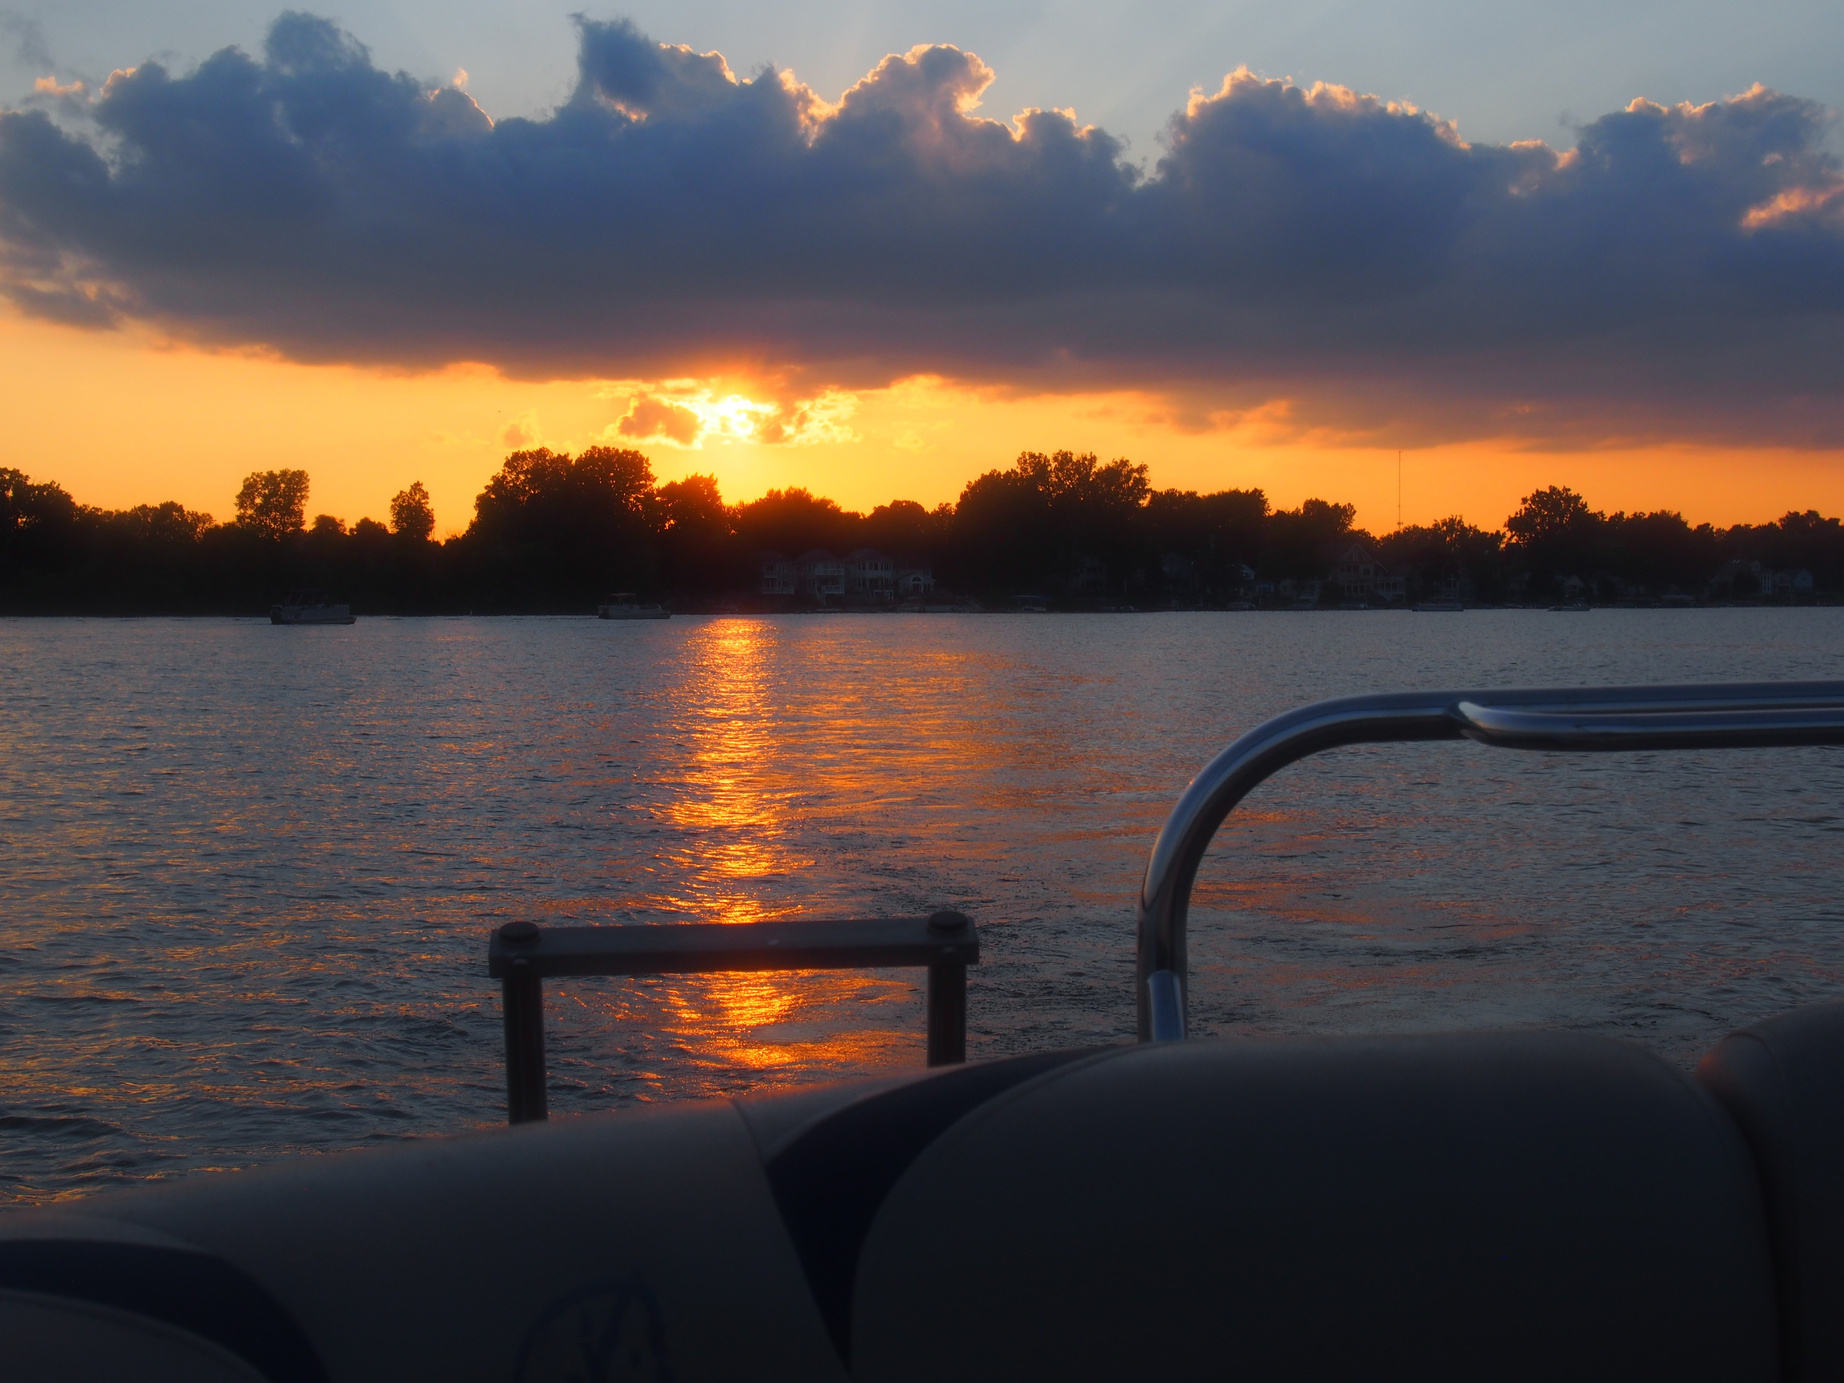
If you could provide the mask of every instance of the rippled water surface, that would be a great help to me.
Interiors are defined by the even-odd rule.
[[[970,977],[970,1053],[979,1057],[1131,1036],[1132,900],[1153,834],[1186,781],[1224,743],[1267,716],[1317,697],[1406,687],[1844,676],[1844,610],[850,617],[604,623],[591,620],[364,620],[352,628],[292,629],[245,621],[0,621],[0,1198],[32,1201],[139,1178],[493,1123],[504,1117],[497,990],[483,975],[486,932],[508,918],[634,924],[966,909],[980,923],[985,961]],[[1552,1023],[1624,1034],[1687,1063],[1725,1030],[1806,1000],[1844,996],[1844,907],[1837,901],[1844,752],[1825,750],[1552,757],[1442,744],[1339,751],[1288,769],[1245,802],[1205,863],[1192,916],[1193,1021],[1199,1031],[1275,1033]],[[923,1023],[919,974],[885,972],[580,981],[547,986],[554,1114],[920,1065]]]

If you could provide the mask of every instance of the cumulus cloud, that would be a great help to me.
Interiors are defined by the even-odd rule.
[[[501,431],[500,440],[503,444],[515,450],[535,446],[542,435],[535,410],[527,409],[517,418],[507,424]]]
[[[815,398],[785,402],[777,405],[765,414],[757,426],[757,437],[767,444],[805,445],[858,440],[860,435],[848,424],[857,407],[857,396],[841,390],[827,390]]]
[[[703,423],[698,413],[690,408],[663,398],[642,394],[633,399],[628,412],[618,421],[617,430],[621,437],[640,441],[664,440],[688,447],[696,443],[703,431]]]
[[[326,21],[289,13],[274,24],[260,59],[228,48],[181,75],[152,62],[115,74],[86,108],[95,128],[73,131],[39,109],[0,114],[0,285],[24,311],[97,326],[134,318],[203,344],[262,345],[297,359],[428,367],[483,360],[516,377],[654,380],[746,373],[779,380],[784,403],[752,425],[791,441],[845,425],[817,402],[920,374],[1023,391],[1142,388],[1167,395],[1173,419],[1201,427],[1259,414],[1333,434],[1407,442],[1487,435],[1547,440],[1670,437],[1844,444],[1844,173],[1822,145],[1831,114],[1814,103],[1760,88],[1703,106],[1635,103],[1580,128],[1576,148],[1473,144],[1433,115],[1331,86],[1304,87],[1239,71],[1174,114],[1149,173],[1126,160],[1121,141],[1063,111],[1027,110],[1008,123],[977,113],[992,72],[973,54],[938,45],[890,57],[834,102],[778,69],[739,77],[720,56],[653,42],[627,23],[580,22],[576,94],[545,120],[491,120],[460,87],[379,71],[362,45]],[[669,438],[689,400],[663,397],[634,427]]]

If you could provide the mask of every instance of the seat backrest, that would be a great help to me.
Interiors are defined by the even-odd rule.
[[[0,1218],[0,1310],[39,1352],[8,1355],[11,1377],[67,1378],[78,1345],[105,1375],[149,1332],[230,1377],[553,1381],[630,1371],[706,1379],[898,1379],[1338,1378],[1767,1380],[1778,1376],[1774,1272],[1755,1156],[1708,1091],[1639,1048],[1584,1036],[1536,1032],[1422,1038],[1207,1042],[1042,1054],[850,1089],[535,1125],[168,1184]],[[1844,1031],[1835,1020],[1765,1075],[1731,1061],[1735,1086],[1792,1129],[1765,1163],[1787,1166],[1801,1227],[1843,1224],[1826,1180],[1844,1138],[1809,1136],[1796,1112],[1813,1091],[1830,1100],[1822,1066]]]
[[[1788,1380],[1844,1379],[1844,1003],[1801,1008],[1730,1036],[1703,1059],[1696,1078],[1719,1099],[1744,1134],[1758,1166],[1780,1287],[1782,1346]]]
[[[1721,1108],[1689,1078],[1636,1047],[1573,1034],[1515,1033],[1390,1039],[1208,1042],[1125,1048],[1042,1072],[985,1101],[925,1146],[892,1185],[866,1231],[853,1275],[849,1355],[854,1380],[1172,1377],[1499,1379],[1763,1379],[1778,1376],[1772,1270],[1752,1159]]]

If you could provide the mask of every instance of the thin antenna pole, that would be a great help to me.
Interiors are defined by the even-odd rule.
[[[1402,454],[1399,448],[1397,457],[1398,461],[1398,497],[1396,527],[1398,531],[1402,526]]]

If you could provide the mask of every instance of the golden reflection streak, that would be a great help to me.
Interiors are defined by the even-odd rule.
[[[717,621],[698,633],[688,690],[695,701],[688,789],[664,808],[664,818],[699,841],[699,857],[690,861],[701,919],[738,923],[761,921],[775,915],[762,905],[751,885],[761,879],[799,865],[773,826],[778,814],[760,778],[775,766],[774,711],[768,697],[773,631],[754,621]]]
[[[682,861],[693,888],[681,902],[698,919],[744,924],[787,916],[797,909],[767,906],[759,895],[763,879],[785,875],[813,863],[791,848],[781,824],[800,785],[794,782],[778,736],[787,732],[774,697],[778,630],[762,620],[722,620],[701,628],[692,645],[690,762],[685,789],[663,812],[664,818],[696,841],[697,857]],[[839,1068],[907,1064],[914,1058],[905,1048],[921,1045],[919,1026],[839,1029],[839,1016],[905,998],[914,989],[914,977],[856,972],[755,972],[712,975],[673,983],[664,998],[673,1025],[723,1064],[766,1072],[795,1065]]]

